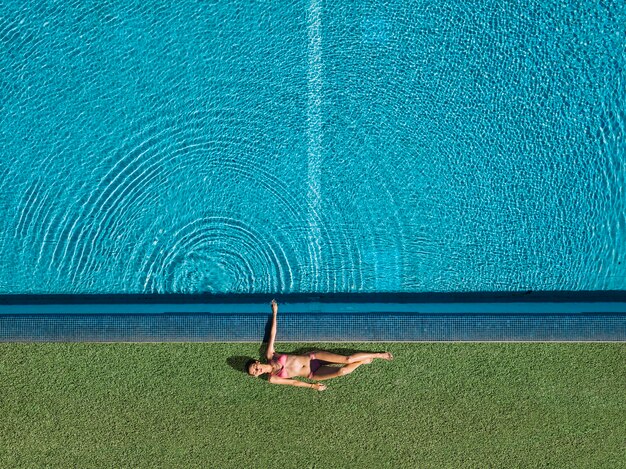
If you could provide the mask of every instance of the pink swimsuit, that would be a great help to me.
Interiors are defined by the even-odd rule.
[[[281,378],[288,378],[288,374],[284,367],[287,359],[287,355],[285,354],[277,355],[275,354],[273,360],[272,358],[272,362],[277,363],[281,365],[281,368],[277,371],[272,374]]]
[[[309,354],[310,360],[310,373],[308,377],[310,379],[314,379],[314,376],[317,371],[325,362],[316,358],[315,353],[311,353]]]

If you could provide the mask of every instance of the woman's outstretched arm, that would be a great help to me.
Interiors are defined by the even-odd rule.
[[[308,383],[297,380],[286,378],[282,378],[275,376],[270,376],[269,382],[273,384],[277,384],[290,385],[300,387],[305,387],[317,390],[322,391],[326,389],[326,385],[319,383]]]
[[[275,352],[274,345],[276,333],[276,329],[278,305],[276,300],[272,300],[271,304],[272,310],[272,323],[270,335],[269,342],[266,354],[266,359],[271,360]]]

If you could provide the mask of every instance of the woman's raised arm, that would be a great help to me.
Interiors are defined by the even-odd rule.
[[[276,300],[272,300],[271,304],[272,310],[272,323],[269,341],[267,350],[266,354],[266,358],[270,361],[273,357],[275,352],[274,345],[276,333],[276,328],[278,305]]]

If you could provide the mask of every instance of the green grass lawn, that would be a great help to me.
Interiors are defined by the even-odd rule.
[[[329,381],[325,392],[269,384],[264,380],[250,377],[239,371],[247,357],[259,356],[259,344],[0,344],[0,467],[209,467],[214,468],[331,467],[481,467],[626,467],[626,344],[348,344],[278,345],[281,352],[316,349],[392,351],[396,358],[393,362],[378,361],[358,369],[351,375]]]

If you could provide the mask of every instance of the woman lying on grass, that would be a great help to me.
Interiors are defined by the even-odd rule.
[[[361,365],[370,363],[377,358],[391,361],[393,357],[390,352],[376,353],[357,353],[347,356],[324,351],[319,351],[303,355],[277,354],[274,349],[274,344],[276,332],[276,323],[278,307],[276,300],[272,300],[271,304],[273,316],[270,337],[266,357],[269,363],[264,364],[257,360],[250,362],[247,367],[248,373],[256,377],[269,373],[269,383],[307,387],[321,391],[326,390],[326,385],[319,383],[312,384],[296,380],[291,378],[300,377],[307,378],[318,381],[325,380],[349,374]],[[338,364],[342,367],[333,366]]]

